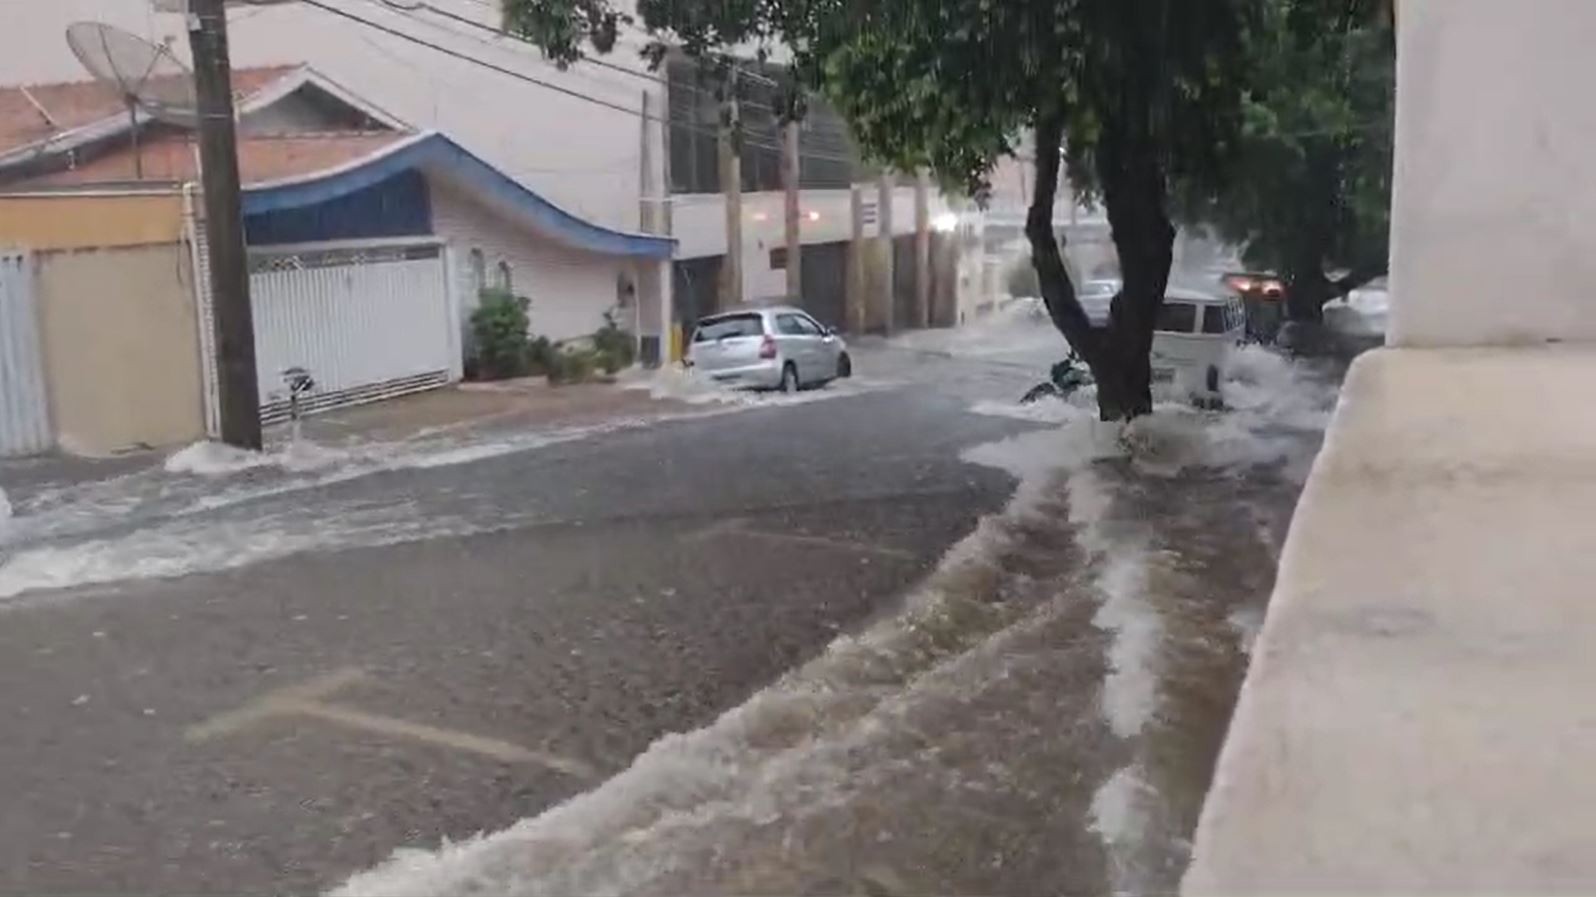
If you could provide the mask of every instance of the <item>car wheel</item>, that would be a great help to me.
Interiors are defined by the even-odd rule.
[[[842,353],[838,358],[836,375],[840,380],[852,377],[852,368],[851,357],[846,353]]]
[[[780,385],[780,391],[787,394],[793,394],[798,392],[801,385],[796,367],[789,362],[783,369]]]

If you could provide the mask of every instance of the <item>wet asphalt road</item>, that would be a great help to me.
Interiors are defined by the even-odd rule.
[[[0,893],[283,893],[321,890],[407,846],[429,847],[531,816],[621,770],[656,737],[703,725],[899,600],[982,515],[1000,509],[1014,487],[1007,475],[959,461],[960,450],[1026,428],[1018,422],[969,414],[977,398],[1011,399],[1034,379],[1025,357],[971,362],[902,354],[882,362],[891,387],[812,403],[657,424],[465,464],[381,473],[232,506],[196,521],[222,532],[239,520],[290,513],[310,521],[375,508],[463,524],[390,545],[308,551],[231,570],[46,593],[0,609],[0,697],[8,718],[0,754]]]

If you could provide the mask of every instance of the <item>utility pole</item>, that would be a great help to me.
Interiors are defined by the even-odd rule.
[[[224,0],[189,0],[188,27],[195,77],[203,196],[216,336],[221,438],[227,444],[256,451],[263,447],[254,337],[243,226]]]
[[[670,92],[667,86],[659,122],[661,157],[660,199],[658,220],[661,226],[660,235],[671,236],[674,232],[672,149],[672,138]],[[675,258],[667,258],[660,262],[662,332],[664,341],[661,352],[662,364],[676,363],[681,339],[677,332],[674,289]]]
[[[867,245],[865,240],[864,187],[854,182],[850,187],[851,236],[848,272],[849,276],[846,301],[847,309],[847,325],[851,333],[863,335],[868,327],[865,306],[869,285],[867,255]]]
[[[895,195],[895,183],[891,171],[883,169],[878,180],[878,245],[882,260],[881,266],[885,307],[883,319],[885,332],[889,335],[896,329],[896,299],[893,207]]]
[[[727,251],[722,269],[721,294],[721,309],[741,304],[743,299],[743,215],[741,165],[742,139],[739,102],[737,95],[737,71],[734,67],[726,79],[726,92],[721,111],[722,126],[719,141],[719,161],[721,188],[725,197],[725,211]]]
[[[784,124],[783,157],[783,182],[785,194],[785,223],[786,291],[789,299],[801,305],[802,293],[801,248],[801,206],[800,199],[801,181],[800,124],[795,120]]]
[[[930,179],[927,170],[921,169],[916,173],[915,188],[915,315],[914,326],[924,329],[930,327],[930,311],[932,294],[931,235],[929,200]]]

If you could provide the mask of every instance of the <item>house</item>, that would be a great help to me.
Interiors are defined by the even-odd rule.
[[[498,0],[429,0],[423,3],[385,3],[374,0],[317,0],[313,3],[241,4],[229,8],[229,42],[235,67],[261,67],[303,62],[420,130],[436,130],[518,182],[587,221],[622,232],[668,233],[678,240],[678,256],[664,273],[643,278],[636,288],[643,305],[642,335],[663,344],[671,319],[684,325],[724,300],[723,270],[741,271],[737,294],[750,299],[782,292],[786,284],[780,140],[765,99],[751,99],[742,112],[747,134],[741,153],[742,216],[733,234],[718,168],[714,90],[683,63],[651,71],[638,53],[647,37],[626,27],[613,53],[561,70],[530,45],[497,33],[501,20]],[[873,238],[880,221],[889,221],[901,256],[897,288],[915,267],[916,189],[908,179],[895,187],[889,210],[879,210],[873,172],[862,169],[842,123],[818,103],[800,138],[802,272],[817,315],[843,326],[854,324],[840,313],[845,290],[859,272],[852,193],[863,180],[860,227]],[[49,39],[76,21],[102,21],[187,55],[181,0],[53,0],[8,8],[8,28],[0,33],[0,84],[78,79],[81,67],[62,41]],[[932,191],[930,220],[958,213],[966,227],[980,219],[966,204]],[[965,295],[981,286],[978,255],[973,270],[943,280],[959,286],[959,308],[980,301]],[[940,252],[957,253],[964,244],[945,235],[934,237]],[[904,291],[876,283],[870,293]],[[950,323],[964,312],[933,316]]]
[[[307,367],[318,381],[315,408],[359,402],[446,384],[462,374],[466,322],[483,286],[507,286],[531,300],[532,331],[559,341],[592,333],[612,309],[635,328],[644,313],[637,288],[670,261],[673,241],[609,228],[568,212],[441,133],[413,129],[307,66],[236,70],[240,164],[264,418],[283,415],[282,374],[287,367]],[[114,93],[91,82],[0,89],[0,245],[29,251],[27,302],[38,321],[37,365],[46,386],[43,406],[32,409],[63,449],[94,454],[198,438],[217,429],[217,379],[193,134],[178,126],[129,117]]]

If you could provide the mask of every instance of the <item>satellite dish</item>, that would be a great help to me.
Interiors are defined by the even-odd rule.
[[[67,27],[66,39],[74,54],[95,78],[113,88],[131,105],[162,121],[192,127],[197,121],[198,115],[193,76],[168,47],[152,43],[129,33],[101,23],[81,22]]]
[[[132,34],[101,23],[79,22],[67,27],[66,39],[73,53],[96,80],[116,91],[127,109],[134,150],[136,176],[142,179],[143,169],[138,140],[138,112],[142,111],[151,118],[188,128],[195,127],[199,119],[193,76],[168,47],[151,43]]]

